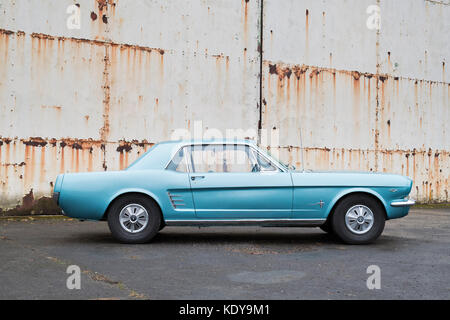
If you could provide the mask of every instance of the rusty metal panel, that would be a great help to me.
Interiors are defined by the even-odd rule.
[[[104,98],[104,94],[102,90],[103,66],[105,48],[101,45],[86,41],[60,38],[39,34],[26,34],[22,32],[18,32],[0,36],[8,38],[9,54],[7,60],[10,66],[8,81],[0,86],[0,93],[14,98],[9,104],[4,100],[0,100],[0,109],[3,116],[0,119],[1,135],[5,137],[27,138],[32,137],[54,138],[75,137],[79,139],[100,139],[99,129],[103,124],[102,109],[102,102]]]
[[[256,128],[258,120],[258,89],[257,75],[259,63],[247,60],[244,54],[237,53],[231,56],[196,54],[189,52],[182,53],[169,50],[162,52],[158,50],[148,51],[131,47],[122,47],[112,46],[110,57],[111,69],[109,74],[110,82],[109,139],[113,141],[138,139],[139,140],[158,141],[170,139],[173,130],[183,128],[190,130],[194,120],[201,120],[204,126],[221,130],[250,127]],[[223,114],[235,115],[223,118]]]
[[[367,15],[366,10],[368,6],[377,2],[373,0],[324,1],[310,0],[297,1],[293,0],[265,0],[264,5],[264,60],[291,64],[315,66],[344,70],[376,73],[376,42],[377,32],[366,28]]]
[[[450,101],[450,89],[445,62],[449,60],[450,49],[446,34],[449,32],[450,10],[448,3],[436,1],[295,1],[291,0],[279,1],[264,1],[264,54],[262,79],[263,89],[262,130],[279,130],[280,148],[269,148],[277,152],[282,160],[301,168],[300,127],[303,137],[305,167],[310,169],[331,170],[356,170],[390,172],[407,175],[414,179],[413,196],[420,201],[448,201],[448,182],[450,175],[450,137],[448,129]],[[367,28],[368,7],[375,4],[380,8],[381,26],[380,30]]]
[[[280,142],[282,146],[299,146],[300,141],[300,128],[302,132],[303,140],[305,146],[317,148],[343,148],[370,149],[374,148],[373,130],[367,128],[375,128],[376,90],[376,79],[370,74],[361,74],[357,72],[341,71],[333,69],[295,65],[275,64],[265,61],[264,66],[264,80],[263,123],[266,128],[278,128],[280,135]]]
[[[247,59],[258,59],[257,48],[259,38],[258,23],[260,12],[260,1],[236,0],[231,1],[227,0],[177,1],[155,0],[151,1],[143,0],[135,1],[114,1],[115,5],[111,11],[111,18],[109,37],[113,42],[134,44],[142,46],[154,47],[174,50],[187,53],[231,56],[237,54],[242,55],[246,47]]]
[[[103,22],[103,15],[108,16],[114,7],[112,0],[37,0],[2,0],[0,10],[0,27],[7,30],[18,31],[22,31],[28,34],[36,33],[50,35],[54,37],[76,38],[90,40],[107,40],[108,24]],[[69,6],[77,6],[80,10],[80,28],[67,29],[67,19],[71,16],[67,12]],[[92,13],[99,18],[94,21],[91,17]]]
[[[378,93],[379,106],[378,127],[380,132],[379,143],[380,147],[386,149],[394,149],[406,150],[415,148],[422,150],[450,150],[450,131],[447,126],[450,120],[450,102],[449,98],[450,88],[448,84],[400,77],[386,77],[384,81],[380,81]]]
[[[257,129],[259,118],[259,71],[260,63],[258,51],[260,8],[260,1],[203,1],[195,2],[159,1],[82,0],[78,1],[17,1],[1,1],[0,15],[0,208],[13,213],[36,211],[43,207],[41,201],[50,195],[56,175],[63,172],[73,172],[123,169],[158,141],[170,139],[175,130],[184,129],[192,131],[198,119],[202,130],[215,129],[224,132],[228,129]],[[67,8],[75,4],[80,10],[80,29],[66,28]]]
[[[401,77],[442,82],[449,81],[449,70],[448,65],[449,61],[450,43],[447,38],[450,31],[449,9],[450,1],[401,0],[395,1],[382,0],[379,5],[381,10],[381,28],[379,38],[379,56],[380,72]]]

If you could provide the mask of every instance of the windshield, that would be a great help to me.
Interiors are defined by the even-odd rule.
[[[289,170],[289,166],[283,162],[278,159],[277,157],[273,156],[271,152],[268,150],[264,150],[263,153],[265,153],[270,156],[271,159],[275,161],[283,167],[284,169]]]

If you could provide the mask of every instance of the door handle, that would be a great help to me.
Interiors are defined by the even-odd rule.
[[[206,177],[204,176],[191,176],[191,180],[194,180],[192,181],[199,179],[203,179]]]

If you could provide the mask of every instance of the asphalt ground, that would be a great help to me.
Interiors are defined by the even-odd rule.
[[[384,233],[374,244],[359,246],[346,245],[317,228],[212,227],[208,228],[167,227],[158,234],[152,243],[140,245],[125,245],[114,241],[105,222],[87,222],[58,218],[0,219],[0,299],[247,299],[450,299],[450,208],[432,209],[412,209],[407,217],[387,222]],[[81,270],[80,289],[68,289],[66,283],[69,276],[67,267],[76,264]],[[367,268],[372,265],[378,266],[380,271],[380,289],[369,290],[367,286]]]

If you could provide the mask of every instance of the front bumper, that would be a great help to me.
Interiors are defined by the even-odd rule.
[[[404,199],[406,200],[395,201],[391,202],[391,206],[394,207],[406,207],[413,206],[415,204],[415,200],[413,199]]]

